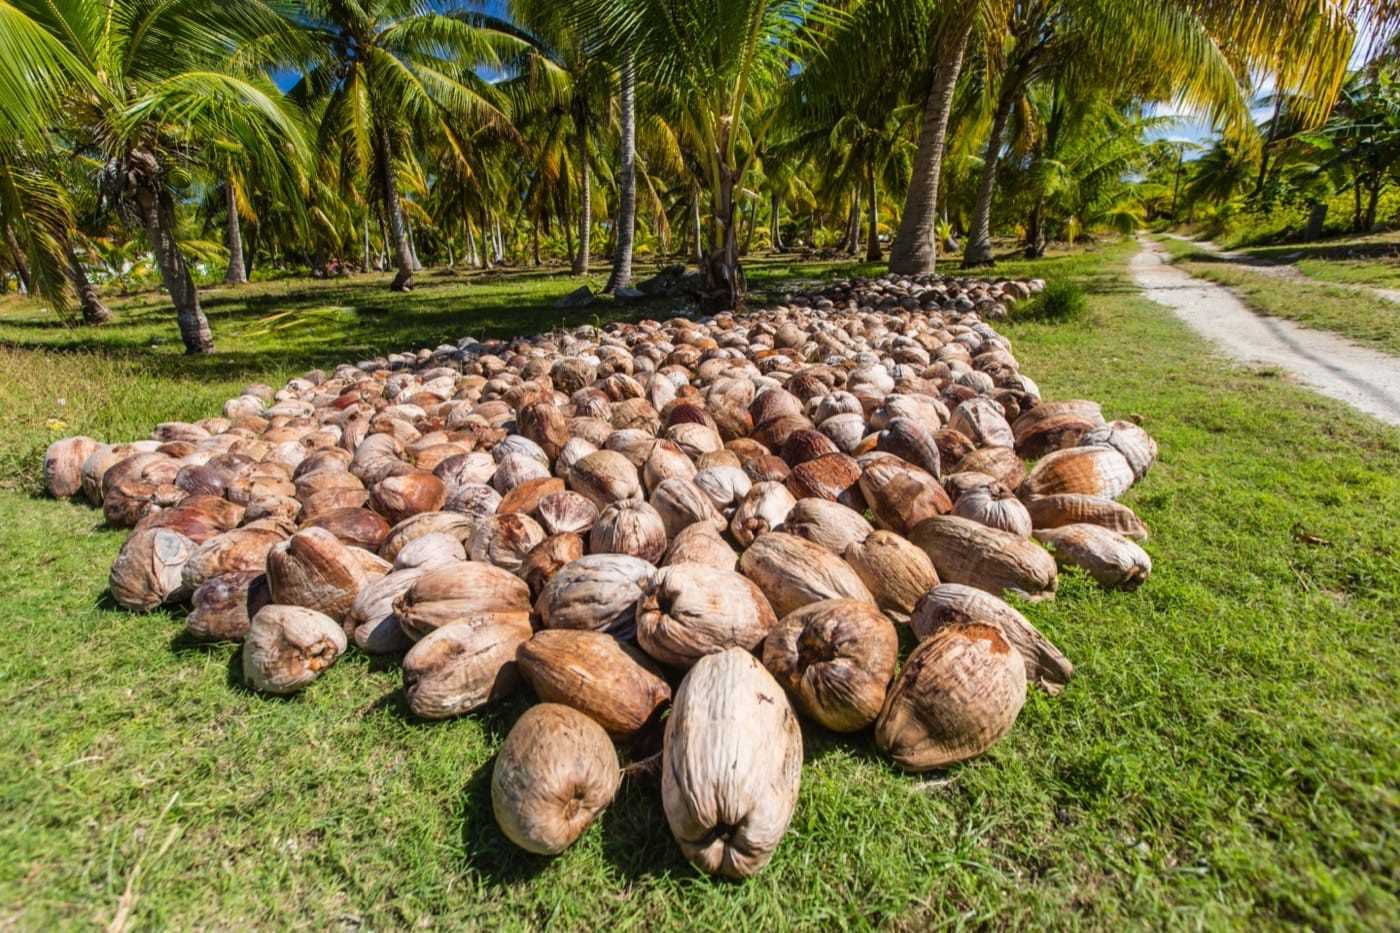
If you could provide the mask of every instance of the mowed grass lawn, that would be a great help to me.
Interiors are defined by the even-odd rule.
[[[1076,678],[1059,698],[1031,695],[1011,735],[983,758],[933,777],[900,774],[863,737],[841,738],[808,727],[801,794],[791,829],[767,870],[743,884],[716,881],[691,870],[668,835],[656,786],[630,783],[600,821],[564,855],[549,861],[515,851],[495,827],[488,798],[492,756],[527,698],[453,721],[423,724],[405,714],[397,668],[352,652],[302,695],[285,701],[253,695],[241,686],[234,647],[187,645],[179,613],[126,614],[103,599],[107,568],[123,539],[87,507],[35,498],[36,453],[49,436],[43,420],[61,416],[72,429],[143,435],[157,420],[208,415],[240,383],[357,355],[363,347],[417,346],[451,335],[554,323],[539,303],[574,286],[567,278],[507,280],[467,288],[361,325],[359,310],[264,343],[230,335],[249,319],[214,319],[228,360],[186,361],[171,353],[172,322],[149,326],[165,342],[153,352],[117,327],[83,350],[37,351],[35,343],[71,339],[16,310],[4,315],[0,377],[7,489],[0,491],[8,617],[0,628],[0,700],[6,713],[0,772],[0,925],[34,929],[127,922],[140,927],[734,928],[845,927],[1384,927],[1400,916],[1400,643],[1400,434],[1265,372],[1242,371],[1226,364],[1164,310],[1137,297],[1123,275],[1130,242],[1079,256],[1005,265],[1006,273],[1073,276],[1093,292],[1086,316],[1071,323],[1006,325],[1019,359],[1049,398],[1094,397],[1114,416],[1138,415],[1161,443],[1161,462],[1125,499],[1151,524],[1155,575],[1136,593],[1105,593],[1076,574],[1064,574],[1059,599],[1024,610],[1076,663]],[[325,304],[389,307],[377,289],[333,287]]]
[[[1350,280],[1338,277],[1325,282],[1314,272],[1318,265],[1330,270],[1338,261],[1317,259],[1297,264],[1300,272],[1319,281],[1309,282],[1239,265],[1238,261],[1215,256],[1191,242],[1165,237],[1158,240],[1173,257],[1174,263],[1186,272],[1230,288],[1244,303],[1257,312],[1291,320],[1306,327],[1333,332],[1386,352],[1400,354],[1400,304],[1353,286],[1360,284],[1384,287],[1396,284],[1377,271],[1374,278],[1367,278],[1364,270],[1376,264],[1368,262],[1352,270]]]

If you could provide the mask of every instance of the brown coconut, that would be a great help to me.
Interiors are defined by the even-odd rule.
[[[662,756],[662,801],[669,826],[685,857],[704,872],[735,878],[752,876],[768,863],[787,829],[797,802],[802,762],[802,739],[798,722],[781,687],[754,657],[742,649],[735,648],[701,658],[689,672],[677,692],[666,728]]]
[[[732,571],[685,563],[658,570],[640,603],[637,618],[637,641],[646,653],[660,662],[676,667],[689,667],[701,657],[734,647],[751,650],[761,643],[778,620],[761,589],[750,580]]]
[[[372,573],[367,565],[355,552],[371,557],[368,553],[341,543],[332,533],[318,527],[301,531],[275,546],[268,552],[266,569],[273,602],[280,605],[299,606],[314,609],[339,621],[345,618],[358,591],[371,580],[387,572],[388,564],[379,573]]]
[[[512,692],[519,682],[515,659],[518,647],[532,635],[528,618],[494,616],[445,626],[427,634],[410,649],[403,659],[404,688],[409,707],[415,715],[427,719],[442,719],[467,713]]]
[[[616,753],[604,730],[590,718],[572,707],[544,702],[528,710],[512,728],[500,750],[493,769],[491,786],[492,806],[497,823],[509,840],[529,852],[545,855],[559,854],[581,835],[614,798],[622,778]]]
[[[535,609],[545,627],[605,631],[629,639],[634,632],[637,605],[657,570],[653,565],[639,558],[618,554],[596,554],[580,558],[564,566],[549,579],[535,603]]]
[[[1151,574],[1152,564],[1150,556],[1137,544],[1125,537],[1101,526],[1090,524],[1072,524],[1054,528],[1036,530],[1035,538],[1050,547],[1059,562],[1082,568],[1103,587],[1131,590],[1141,585]]]
[[[1033,600],[1053,598],[1057,582],[1055,561],[1043,548],[1026,538],[955,516],[946,515],[924,520],[909,533],[909,540],[928,554],[941,581],[970,585],[996,595],[1009,591]]]
[[[393,611],[406,635],[416,640],[444,626],[484,620],[528,621],[530,607],[528,585],[517,576],[488,563],[471,561],[431,568],[394,602]]]
[[[813,543],[789,534],[771,532],[762,536],[742,554],[739,564],[740,572],[755,583],[767,598],[773,610],[780,618],[808,603],[834,598],[851,598],[874,604],[875,599],[853,568],[838,556]]]
[[[109,590],[113,598],[126,609],[139,612],[149,611],[181,593],[183,568],[196,551],[196,544],[187,537],[171,529],[157,527],[135,530],[123,544],[109,572]]]
[[[334,663],[347,647],[346,635],[334,619],[310,608],[282,605],[268,605],[259,610],[253,618],[241,652],[244,678],[249,687],[260,692],[286,695],[303,689]]]
[[[1025,700],[1026,674],[1022,656],[1002,635],[997,626],[974,623],[950,623],[916,646],[889,692],[875,727],[876,745],[904,769],[917,772],[944,768],[982,754],[1010,730]]]
[[[1024,503],[1035,529],[1046,529],[1081,523],[1098,525],[1132,540],[1143,541],[1150,535],[1147,526],[1129,507],[1110,499],[1080,494],[1058,494],[1031,498]]]
[[[252,618],[262,607],[269,604],[271,598],[265,575],[258,570],[223,574],[209,578],[194,591],[191,599],[192,609],[186,620],[186,632],[195,640],[208,642],[225,641],[242,641],[248,633]]]
[[[855,570],[874,597],[878,607],[900,618],[907,618],[920,598],[938,583],[938,576],[928,555],[906,539],[892,532],[881,530],[872,532],[861,541],[850,545],[842,555]]]
[[[694,563],[725,570],[734,570],[738,562],[738,555],[723,537],[719,529],[708,523],[700,523],[689,526],[678,533],[671,542],[662,561],[663,567],[687,563]]]
[[[926,639],[948,624],[982,624],[995,626],[1007,641],[1013,645],[1022,656],[1028,679],[1052,695],[1060,692],[1073,673],[1073,666],[1060,650],[1018,611],[997,597],[978,589],[960,584],[943,584],[934,588],[920,601],[910,621],[911,628],[920,640]]]
[[[869,726],[880,712],[898,661],[898,636],[892,623],[872,604],[848,599],[830,599],[809,604],[785,616],[769,635],[763,646],[763,663],[793,699],[799,710],[826,728],[840,732],[854,732]]]
[[[521,674],[539,698],[546,703],[560,703],[578,710],[598,722],[613,738],[627,740],[653,720],[671,699],[671,688],[652,668],[650,661],[635,648],[627,646],[606,633],[585,630],[545,629],[534,634],[517,652],[517,664]]]
[[[102,446],[94,439],[83,436],[75,436],[56,441],[47,448],[43,460],[42,469],[45,487],[50,495],[60,499],[73,497],[82,491],[82,468],[85,461]]]

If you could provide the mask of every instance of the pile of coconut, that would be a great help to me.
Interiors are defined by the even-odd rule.
[[[43,462],[50,493],[99,504],[111,525],[133,528],[109,572],[112,598],[134,612],[187,604],[190,637],[239,643],[248,686],[281,695],[308,688],[348,650],[401,657],[407,706],[425,720],[464,715],[519,690],[538,698],[500,748],[491,792],[503,833],[530,852],[559,853],[610,803],[628,766],[660,775],[666,820],[686,857],[706,872],[746,877],[768,862],[793,816],[803,759],[800,720],[841,733],[873,730],[875,744],[904,770],[943,769],[982,753],[1012,728],[1030,685],[1056,694],[1071,677],[1071,662],[1005,599],[1052,599],[1060,566],[1074,565],[1106,587],[1137,587],[1150,573],[1145,524],[1117,498],[1149,471],[1157,445],[1136,423],[1106,420],[1091,400],[1043,401],[1004,338],[985,322],[1041,284],[925,276],[842,281],[756,313],[591,327],[513,340],[474,340],[310,372],[278,389],[253,384],[206,421],[159,424],[149,440],[110,444],[79,436],[54,443]],[[918,644],[901,660],[901,625]]]

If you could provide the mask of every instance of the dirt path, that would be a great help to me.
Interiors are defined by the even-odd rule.
[[[1367,293],[1391,302],[1400,303],[1400,289],[1391,289],[1355,283],[1332,282],[1314,278],[1304,273],[1293,263],[1278,262],[1257,258],[1241,252],[1226,250],[1209,240],[1195,240],[1175,234],[1165,234],[1175,239],[1194,244],[1206,252],[1250,271],[1304,284],[1341,288],[1349,291]]]
[[[1310,387],[1387,422],[1400,425],[1400,359],[1368,348],[1326,332],[1307,329],[1282,319],[1257,315],[1248,309],[1229,289],[1194,277],[1170,264],[1165,249],[1145,237],[1139,240],[1142,248],[1129,263],[1134,280],[1148,298],[1171,309],[1183,320],[1233,358],[1250,364],[1276,366]]]

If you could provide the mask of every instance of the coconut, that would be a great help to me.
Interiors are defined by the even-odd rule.
[[[704,657],[693,666],[677,692],[665,732],[661,766],[663,807],[671,832],[688,860],[705,872],[736,878],[751,876],[767,865],[787,829],[797,802],[802,760],[801,729],[781,688],[750,653],[734,648]]]
[[[347,647],[346,635],[334,619],[313,609],[298,606],[266,605],[254,615],[242,651],[242,665],[245,682],[260,693],[291,694],[303,689],[334,663]]]
[[[785,616],[767,637],[762,651],[763,663],[793,699],[799,710],[826,728],[840,732],[854,732],[869,726],[880,712],[898,660],[898,637],[891,622],[869,603],[847,599],[830,599],[809,604]]]
[[[671,698],[671,688],[653,669],[649,660],[640,652],[605,633],[584,630],[546,629],[536,633],[518,649],[517,667],[536,695],[545,703],[560,703],[577,709],[599,724],[614,738],[627,740],[655,719]]]
[[[682,563],[658,570],[640,603],[637,618],[637,642],[651,657],[674,667],[689,667],[701,657],[735,646],[751,650],[761,643],[778,620],[761,590],[751,581],[733,571],[713,568],[694,563]]]
[[[467,713],[512,692],[519,682],[515,659],[518,647],[532,635],[528,617],[483,616],[473,620],[446,625],[427,634],[410,649],[403,661],[405,695],[412,713],[426,719],[442,719]]]
[[[938,769],[981,755],[1010,730],[1025,700],[1026,674],[1021,654],[1010,645],[996,626],[976,623],[950,623],[916,646],[889,692],[875,727],[876,744],[901,767],[914,772]]]
[[[581,835],[614,798],[622,777],[616,753],[604,730],[588,716],[567,706],[544,702],[528,710],[512,728],[497,757],[492,774],[491,790],[493,813],[503,833],[518,846],[532,853],[547,855],[559,854]]]

